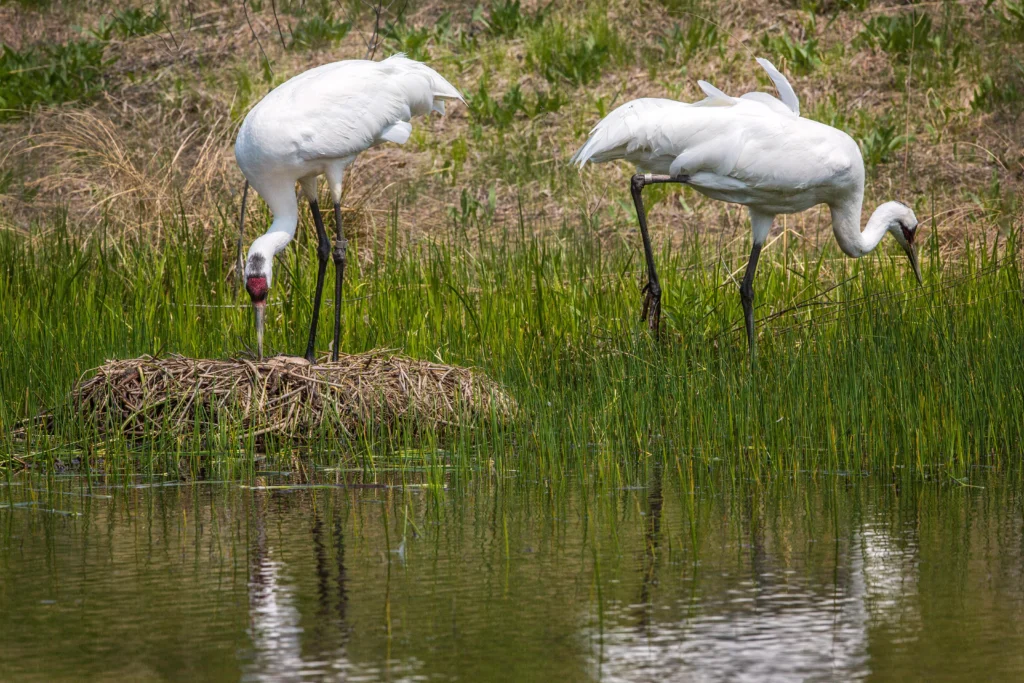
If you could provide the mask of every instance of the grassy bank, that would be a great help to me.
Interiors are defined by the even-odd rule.
[[[942,467],[957,476],[973,465],[1015,461],[1024,442],[1024,366],[1022,285],[1017,241],[967,243],[956,260],[942,257],[934,239],[923,245],[925,287],[917,287],[903,256],[894,247],[857,262],[843,258],[831,243],[819,248],[806,241],[775,239],[765,251],[756,282],[760,339],[758,368],[751,374],[735,280],[745,261],[744,231],[730,244],[696,235],[681,247],[660,250],[665,314],[663,340],[655,341],[638,321],[640,264],[636,249],[606,247],[595,230],[568,230],[556,241],[538,241],[520,224],[473,235],[454,227],[433,241],[400,251],[356,244],[360,256],[346,277],[342,347],[350,353],[385,347],[416,357],[479,367],[507,388],[521,404],[521,420],[509,430],[481,426],[440,445],[429,435],[372,432],[347,441],[325,436],[310,452],[314,462],[374,467],[385,458],[413,458],[417,465],[512,468],[558,478],[585,462],[614,477],[653,455],[683,469],[719,464],[753,475],[807,468],[823,471],[906,468],[923,474]],[[179,223],[167,226],[167,245],[82,243],[62,226],[33,239],[0,234],[0,417],[5,435],[17,421],[57,405],[78,376],[108,358],[174,352],[197,357],[235,356],[252,343],[250,311],[229,276],[230,232],[212,236]],[[55,436],[31,432],[28,441],[5,438],[3,467],[40,466],[79,457],[113,472],[207,466],[252,468],[252,441],[237,433],[202,440],[96,443],[72,410],[58,410]],[[280,258],[268,315],[269,351],[299,353],[304,345],[315,267],[314,246],[302,240]],[[288,444],[269,444],[270,457],[292,458]],[[331,305],[327,305],[319,329],[330,330]]]

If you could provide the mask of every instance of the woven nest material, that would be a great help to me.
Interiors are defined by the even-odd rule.
[[[158,359],[147,356],[135,359],[107,361],[94,376],[76,385],[70,397],[77,412],[104,436],[120,435],[130,439],[160,435],[181,435],[227,427],[241,429],[248,436],[276,435],[289,440],[304,441],[326,424],[351,436],[400,423],[442,432],[453,427],[470,426],[483,419],[511,420],[517,405],[495,382],[475,370],[374,352],[340,357],[339,361],[313,365],[301,358],[275,357],[264,361],[191,359],[176,355]]]

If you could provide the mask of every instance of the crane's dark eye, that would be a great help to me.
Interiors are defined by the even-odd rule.
[[[908,244],[913,244],[914,239],[915,235],[915,230],[908,227],[903,221],[898,221],[903,235]]]

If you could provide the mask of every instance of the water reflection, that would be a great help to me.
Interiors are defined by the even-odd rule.
[[[909,641],[915,639],[919,616],[916,601],[919,561],[916,525],[906,525],[899,531],[899,537],[892,536],[882,520],[863,525],[854,537],[853,546],[854,559],[862,568],[866,608],[875,626],[900,629],[902,639]]]
[[[718,593],[702,592],[692,597],[687,614],[668,606],[661,606],[667,617],[646,625],[641,634],[631,628],[613,628],[602,635],[590,634],[597,643],[598,676],[606,680],[664,680],[668,677],[680,677],[684,680],[805,680],[809,679],[848,680],[860,678],[868,674],[868,643],[869,621],[865,588],[866,576],[859,558],[851,557],[839,583],[830,586],[817,584],[767,561],[754,552],[756,570],[743,577],[730,577],[729,587]],[[617,622],[615,612],[604,618]]]
[[[655,464],[635,487],[555,489],[543,482],[473,482],[444,491],[412,487],[255,490],[219,485],[87,490],[72,479],[50,497],[69,515],[42,514],[39,484],[4,487],[0,521],[0,679],[162,677],[213,680],[382,680],[441,679],[566,680],[848,680],[872,676],[946,678],[1024,675],[1024,526],[1020,489],[997,482],[976,491],[923,486],[900,491],[863,481],[757,485],[680,481]]]
[[[248,591],[251,652],[244,655],[243,681],[274,681],[307,679],[326,680],[376,680],[377,668],[361,666],[349,661],[346,650],[348,635],[346,612],[348,601],[346,581],[344,530],[340,510],[333,510],[333,536],[328,537],[321,509],[314,504],[307,509],[312,518],[305,550],[309,553],[316,581],[314,614],[304,616],[299,609],[296,582],[289,580],[287,562],[275,558],[275,551],[268,539],[267,495],[256,495],[251,504],[251,522],[255,532],[251,545]],[[294,500],[294,496],[286,496],[275,501],[279,508]],[[292,537],[286,541],[293,550],[298,549]],[[298,564],[304,564],[300,555]]]
[[[295,588],[286,580],[284,563],[273,559],[273,551],[267,538],[265,504],[262,495],[254,498],[252,519],[255,530],[249,567],[249,632],[253,654],[251,663],[246,668],[244,678],[248,680],[280,680],[306,669],[301,644],[300,613],[295,604]]]

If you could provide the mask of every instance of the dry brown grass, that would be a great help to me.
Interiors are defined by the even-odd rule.
[[[69,401],[85,424],[93,425],[100,436],[132,439],[192,435],[197,427],[201,433],[232,431],[254,437],[273,435],[289,441],[307,441],[325,427],[347,434],[351,438],[404,425],[441,434],[496,418],[503,423],[514,418],[517,403],[494,382],[475,370],[406,358],[381,352],[341,356],[340,361],[311,364],[300,358],[276,357],[260,362],[245,360],[199,360],[177,356],[109,361],[71,391]]]
[[[34,117],[35,130],[13,146],[9,154],[30,156],[42,171],[28,183],[42,196],[72,208],[76,221],[89,225],[105,220],[127,233],[137,232],[160,237],[162,218],[178,213],[200,224],[209,219],[210,211],[223,197],[223,191],[230,168],[223,151],[230,141],[231,129],[224,116],[206,129],[191,125],[178,140],[163,140],[156,147],[139,145],[129,139],[120,126],[99,108],[82,110],[61,110],[41,112]]]

